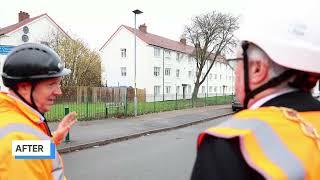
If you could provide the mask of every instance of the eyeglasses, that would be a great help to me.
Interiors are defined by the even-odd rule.
[[[236,58],[226,59],[228,65],[234,70],[236,65],[236,61],[237,62],[244,59],[242,58],[244,57],[238,57],[240,58]]]

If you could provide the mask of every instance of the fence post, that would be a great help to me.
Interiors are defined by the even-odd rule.
[[[177,96],[178,94],[176,92],[176,96],[175,107],[176,111],[178,109],[177,100],[178,102]]]
[[[108,118],[108,107],[106,102],[105,105],[105,117]]]
[[[217,101],[218,95],[217,97],[218,94],[216,92],[215,102],[216,106],[218,103],[218,99]]]
[[[155,99],[155,93],[154,95],[153,108],[153,112],[155,112],[155,102],[156,104]]]
[[[192,101],[192,109],[194,106],[194,99],[193,94],[191,99]]]
[[[207,93],[205,93],[205,107],[207,104]]]
[[[65,142],[70,142],[70,132],[68,132],[66,138],[65,137]],[[65,115],[69,114],[69,107],[65,107],[64,110],[64,115],[67,116]]]
[[[89,116],[88,113],[89,109],[88,105],[89,107],[88,101],[88,97],[86,97],[86,115],[87,119]]]
[[[126,92],[125,103],[125,118],[127,116],[128,110],[128,96]]]

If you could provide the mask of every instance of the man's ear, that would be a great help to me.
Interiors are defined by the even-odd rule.
[[[250,82],[254,85],[259,86],[261,84],[265,83],[266,79],[267,80],[269,72],[269,66],[266,62],[262,61],[249,61],[249,73]]]
[[[16,85],[17,86],[17,90],[21,96],[22,95],[23,97],[27,97],[30,96],[31,87],[31,83],[29,82],[21,82]]]

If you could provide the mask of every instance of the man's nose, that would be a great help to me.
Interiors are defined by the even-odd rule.
[[[62,92],[61,87],[59,87],[55,89],[54,94],[57,95],[62,95]]]

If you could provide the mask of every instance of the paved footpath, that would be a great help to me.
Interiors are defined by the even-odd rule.
[[[212,106],[180,110],[155,113],[134,117],[130,117],[122,119],[112,118],[88,121],[80,121],[75,125],[72,128],[70,132],[70,142],[66,143],[66,142],[61,143],[58,147],[59,152],[64,153],[107,144],[138,137],[150,134],[174,129],[184,127],[198,123],[211,120],[226,115],[232,114],[231,105],[218,105],[216,106]],[[52,130],[56,129],[57,123],[49,123],[50,129]]]

